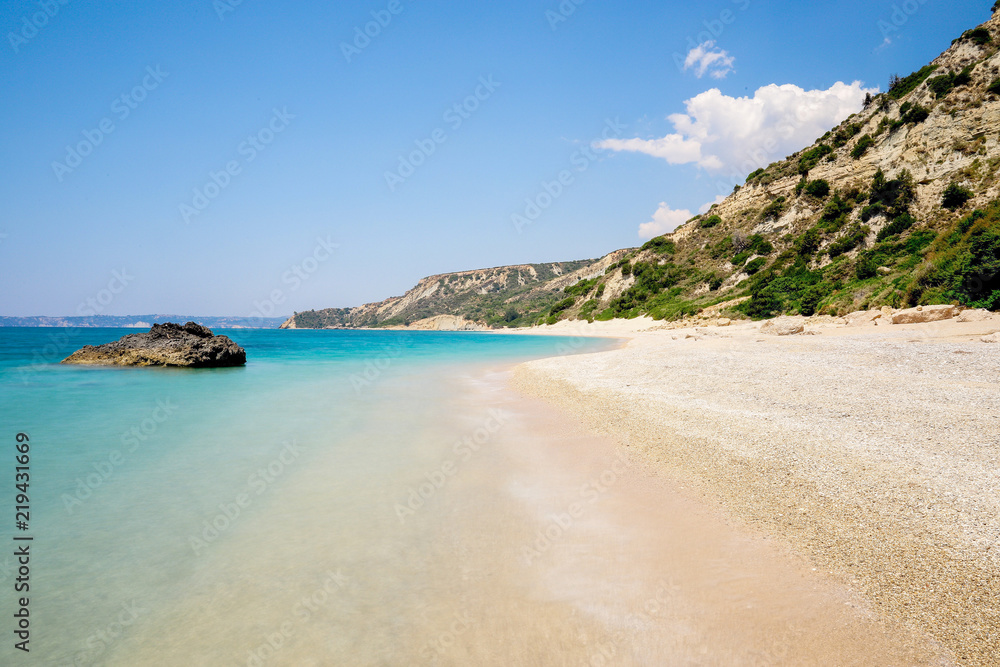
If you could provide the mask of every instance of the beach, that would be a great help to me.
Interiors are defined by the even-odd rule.
[[[590,324],[570,323],[540,329],[547,333],[617,336],[628,341],[619,350],[529,362],[516,368],[512,384],[522,392],[567,411],[592,430],[612,440],[650,474],[717,509],[743,531],[769,537],[872,604],[873,614],[886,621],[897,620],[943,649],[959,664],[1000,665],[1000,560],[996,546],[1000,537],[1000,429],[995,418],[1000,412],[1000,345],[983,343],[980,337],[1000,329],[1000,319],[966,322],[951,320],[924,324],[847,326],[828,317],[804,320],[806,335],[778,336],[763,334],[758,323],[680,328],[643,319]]]

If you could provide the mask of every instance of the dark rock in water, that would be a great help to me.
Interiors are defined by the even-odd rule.
[[[98,346],[86,346],[61,362],[67,364],[131,366],[161,366],[203,368],[243,366],[246,362],[246,351],[226,336],[217,336],[209,329],[191,321],[182,326],[174,323],[154,324],[148,333],[129,334],[114,342]]]

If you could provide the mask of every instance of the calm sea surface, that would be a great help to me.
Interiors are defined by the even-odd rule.
[[[84,344],[107,343],[135,330],[0,329],[0,422],[3,426],[0,539],[10,546],[13,535],[32,535],[30,571],[30,665],[173,664],[427,664],[436,658],[426,636],[410,641],[416,625],[448,628],[460,622],[462,588],[451,569],[455,562],[437,533],[449,516],[427,519],[431,507],[446,501],[449,486],[501,426],[504,418],[467,394],[483,374],[525,359],[608,348],[610,341],[472,334],[242,330],[224,332],[248,350],[246,368],[209,370],[119,369],[61,366],[56,362]],[[30,520],[27,532],[14,529],[15,437],[19,431],[30,435]],[[0,557],[3,641],[0,664],[15,664],[10,634],[17,563],[9,547]]]

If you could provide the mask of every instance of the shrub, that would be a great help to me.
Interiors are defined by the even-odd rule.
[[[864,134],[858,141],[851,153],[852,158],[856,159],[860,159],[875,143],[874,139],[868,134]]]
[[[819,302],[827,295],[829,287],[822,285],[815,285],[805,290],[801,301],[800,314],[807,316],[815,315]]]
[[[951,73],[937,77],[932,78],[928,80],[928,87],[938,98],[946,96],[953,89],[971,83],[971,75],[974,65],[970,65],[957,74]]]
[[[807,173],[818,164],[821,159],[833,152],[833,148],[826,144],[821,143],[817,146],[804,152],[799,159],[798,169],[798,173],[803,174]]]
[[[805,257],[811,256],[818,250],[821,240],[819,232],[816,228],[811,228],[801,237],[797,245],[798,254]]]
[[[992,40],[989,30],[983,27],[980,27],[964,32],[960,39],[971,41],[978,45],[984,45],[990,43]]]
[[[908,213],[904,213],[897,217],[888,225],[878,232],[877,241],[881,242],[891,236],[897,235],[911,228],[917,221]]]
[[[829,247],[828,252],[831,258],[844,254],[856,248],[864,242],[870,228],[868,228],[855,223],[844,236]]]
[[[874,176],[869,197],[870,206],[863,211],[862,216],[864,221],[883,212],[887,212],[890,218],[894,218],[909,211],[909,206],[915,199],[915,188],[912,176],[908,170],[902,170],[896,179],[888,180],[880,168]]]
[[[862,125],[859,123],[851,123],[838,130],[834,136],[833,144],[835,148],[839,148],[845,145],[852,138],[860,132]],[[866,99],[866,109],[871,100],[870,93],[868,93]]]
[[[650,250],[660,254],[674,254],[676,250],[676,244],[665,236],[660,236],[651,240],[642,246],[641,250]]]
[[[712,215],[702,220],[700,224],[700,228],[711,228],[716,226],[722,223],[722,218],[717,215]]]
[[[967,201],[973,197],[973,192],[967,188],[952,182],[944,191],[942,201],[942,206],[947,209],[952,210],[956,210],[965,205]]]
[[[858,255],[858,260],[855,266],[855,276],[860,280],[865,280],[876,276],[878,267],[880,266],[879,257],[874,253],[869,252]]]
[[[631,275],[632,271],[632,266],[628,260],[623,260],[620,264],[622,275],[624,277]]]
[[[787,207],[785,196],[780,196],[763,209],[760,215],[760,219],[763,221],[778,219],[783,214]]]
[[[1000,79],[996,79],[987,89],[988,92],[996,95],[1000,95]]]
[[[564,311],[572,307],[575,304],[576,298],[570,297],[559,302],[552,307],[549,312],[549,316],[555,316]]]
[[[920,105],[910,105],[906,103],[900,109],[901,115],[900,120],[902,124],[917,124],[921,123],[929,117],[930,111],[926,108]]]
[[[804,188],[807,195],[822,199],[826,198],[829,195],[830,187],[829,183],[825,180],[820,179],[820,180],[811,181]]]
[[[759,168],[748,175],[745,182],[748,183],[751,181],[756,179],[765,173],[765,168]]]
[[[758,257],[750,262],[744,267],[744,271],[749,275],[753,275],[759,272],[767,263],[767,259],[763,257]]]
[[[840,230],[846,222],[853,209],[837,192],[825,207],[820,220],[820,227],[827,232],[835,232]]]
[[[887,94],[889,98],[897,100],[901,99],[918,87],[922,83],[938,68],[934,65],[928,65],[904,78],[893,75],[890,79],[890,83],[889,90]]]
[[[725,280],[725,278],[714,274],[708,282],[709,287],[710,291],[715,291],[719,289]]]

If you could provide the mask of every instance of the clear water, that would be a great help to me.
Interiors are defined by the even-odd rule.
[[[0,329],[0,421],[3,425],[1,540],[10,545],[14,533],[14,437],[19,431],[31,435],[30,491],[32,549],[30,593],[31,636],[29,665],[150,664],[379,664],[396,664],[407,655],[424,665],[412,646],[394,645],[419,611],[422,586],[441,587],[442,572],[434,573],[436,523],[415,520],[398,506],[425,484],[420,510],[441,500],[439,467],[456,442],[492,425],[486,408],[461,403],[474,377],[519,360],[606,348],[611,341],[425,332],[223,331],[248,350],[246,368],[208,370],[122,369],[64,366],[54,363],[82,345],[108,342],[135,330]],[[5,549],[0,564],[4,637],[15,609],[10,591],[16,575],[13,549]],[[1,664],[22,659],[7,639],[0,648]],[[449,588],[436,594],[444,600],[453,594]]]

